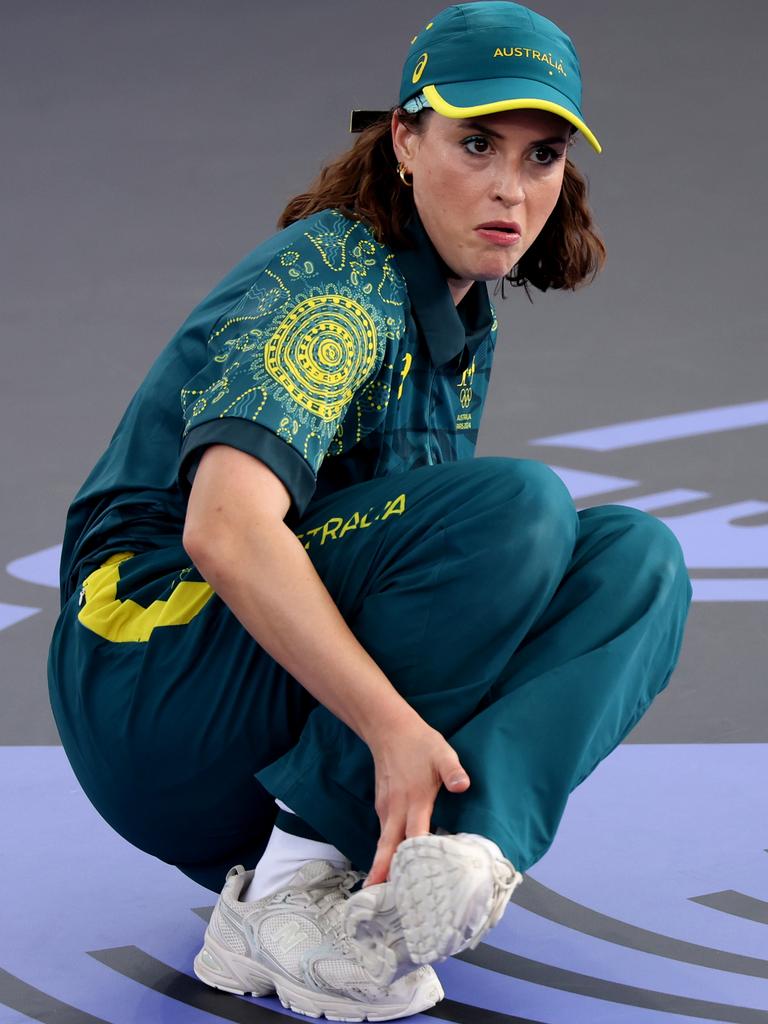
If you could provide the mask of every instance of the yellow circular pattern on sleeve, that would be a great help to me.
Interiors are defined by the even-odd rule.
[[[326,421],[333,421],[340,417],[358,389],[375,367],[377,356],[377,335],[374,321],[364,307],[351,298],[342,295],[326,294],[305,299],[288,312],[266,344],[264,351],[265,368],[272,378],[279,383],[300,406]]]

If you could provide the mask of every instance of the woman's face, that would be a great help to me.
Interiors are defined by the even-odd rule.
[[[398,158],[413,175],[414,202],[428,235],[455,277],[449,281],[455,302],[459,302],[474,280],[492,280],[507,275],[537,237],[558,201],[563,179],[570,123],[554,113],[532,109],[505,111],[464,120],[449,118],[432,111],[427,116],[426,130],[420,135],[410,132],[394,112],[392,124],[393,145]],[[485,232],[479,226],[496,221],[516,224],[520,234]]]

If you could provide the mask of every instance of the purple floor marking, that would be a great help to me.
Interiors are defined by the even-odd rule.
[[[26,619],[38,613],[41,609],[33,607],[4,603],[0,602],[0,631]]]
[[[610,451],[672,439],[697,436],[760,425],[768,424],[768,401],[757,401],[625,422],[534,439],[528,443],[536,445],[554,445],[600,451]]]
[[[550,465],[549,467],[562,479],[575,501],[594,495],[624,490],[631,487],[639,485],[639,481],[627,478],[602,474],[565,467]]]
[[[695,574],[696,570],[766,570],[766,577],[708,579],[692,578],[693,601],[768,601],[768,524],[750,524],[749,519],[768,514],[768,502],[748,500],[669,516],[656,516],[674,532],[681,546],[686,566]],[[603,493],[599,504],[618,504],[647,511],[652,515],[654,510],[708,497],[707,493],[682,489],[638,496],[615,502],[606,499],[599,477],[592,481],[563,467],[550,466],[566,484],[575,502],[594,494]]]
[[[16,578],[32,583],[55,588],[59,588],[59,564],[61,555],[62,545],[57,544],[11,561],[6,567],[8,574]]]
[[[467,996],[464,1002],[472,1002],[475,1006],[554,1024],[688,1024],[702,1024],[702,1018],[631,1006],[567,992],[507,977],[450,959],[437,968],[448,997],[459,998],[456,993],[465,992]],[[652,988],[651,980],[641,973],[643,969],[638,965],[635,976],[637,986]],[[594,972],[595,976],[602,976],[599,962]],[[694,989],[688,995],[696,994]]]
[[[768,568],[768,525],[746,525],[738,521],[757,516],[765,516],[768,512],[768,502],[750,500],[734,503],[687,514],[676,515],[666,518],[660,517],[675,533],[684,549],[687,564],[699,568]]]
[[[623,501],[614,502],[647,511],[654,511],[708,498],[710,493],[681,488],[666,491],[637,495]]]
[[[693,903],[692,897],[728,888],[768,900],[768,858],[764,826],[768,801],[754,784],[768,773],[768,744],[621,745],[571,796],[554,845],[529,874],[566,897],[623,921],[684,940],[747,955],[766,957],[766,926]],[[14,923],[0,938],[0,966],[58,998],[118,1024],[153,1018],[171,1024],[212,1018],[127,980],[85,955],[88,950],[133,944],[188,974],[205,926],[190,908],[213,904],[215,896],[171,868],[131,847],[104,824],[82,794],[60,748],[53,747],[0,748],[0,801],[7,823],[0,838],[0,855],[5,868],[0,884],[3,919]],[[599,978],[715,1002],[768,1009],[768,980],[715,971],[626,948],[555,924],[514,905],[514,898],[503,921],[488,937],[492,944],[531,959]],[[694,1019],[613,1003],[503,976],[453,959],[437,967],[449,998],[545,1021],[589,1024]],[[274,998],[255,1001],[279,1009]]]
[[[757,788],[768,767],[768,744],[623,744],[572,793],[555,842],[544,858],[530,870],[540,882],[598,911],[680,939],[728,949],[735,953],[765,957],[768,951],[764,926],[720,914],[689,901],[689,897],[733,887],[761,899],[768,899],[768,860],[765,825],[768,814],[768,791]]]
[[[30,1018],[7,1007],[0,1004],[0,1024],[39,1024]]]
[[[692,601],[726,602],[745,601],[768,601],[768,579],[698,579],[692,578],[693,595]]]

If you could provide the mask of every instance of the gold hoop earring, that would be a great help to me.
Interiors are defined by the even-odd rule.
[[[402,162],[399,161],[397,170],[400,177],[404,184],[409,187],[413,187],[413,176],[411,172],[411,180],[407,181],[405,177],[405,173],[409,173]]]

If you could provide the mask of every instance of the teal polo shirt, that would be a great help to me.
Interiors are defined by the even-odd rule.
[[[407,244],[393,248],[378,242],[365,224],[330,207],[293,223],[255,248],[200,302],[161,353],[133,397],[108,446],[73,501],[67,516],[61,565],[62,599],[69,597],[81,566],[95,564],[116,551],[136,551],[180,541],[191,481],[200,458],[210,444],[227,444],[258,457],[283,481],[292,499],[285,522],[295,527],[311,501],[355,483],[425,465],[473,457],[487,390],[497,333],[497,321],[485,282],[475,282],[457,307],[446,282],[448,268],[432,244],[416,212],[406,226]]]

